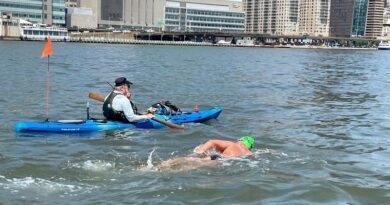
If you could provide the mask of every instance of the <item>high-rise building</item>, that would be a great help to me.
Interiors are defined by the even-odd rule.
[[[245,12],[246,18],[246,32],[255,33],[261,32],[259,30],[259,20],[260,10],[259,5],[260,5],[258,0],[243,0],[243,11]]]
[[[277,35],[297,35],[299,32],[299,0],[243,0],[243,8],[246,14],[246,31],[252,33],[261,33]]]
[[[390,39],[390,7],[386,7],[384,11],[383,19],[383,23],[382,36],[383,37],[386,39]]]
[[[330,17],[330,34],[331,36],[340,37],[348,37],[351,35],[353,18],[353,14],[354,2],[356,0],[332,0],[331,2]]]
[[[299,28],[299,32],[304,35],[319,36],[329,36],[329,18],[330,4],[330,0],[300,0],[300,7]]]
[[[375,38],[381,36],[382,32],[383,24],[384,6],[385,2],[382,0],[369,0],[368,7],[368,8],[365,31],[365,37]]]
[[[64,0],[0,0],[0,15],[8,15],[14,18],[20,18],[35,23],[45,23],[51,25],[53,24],[58,25],[65,25],[65,7]]]
[[[380,36],[383,24],[380,23],[383,22],[383,16],[384,0],[332,0],[331,4],[330,15],[330,30],[331,36],[342,37],[376,37]]]

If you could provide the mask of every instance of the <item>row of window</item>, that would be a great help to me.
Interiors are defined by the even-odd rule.
[[[244,25],[244,20],[230,21],[223,19],[218,19],[220,20],[214,19],[209,19],[205,18],[201,19],[189,18],[186,20],[190,21],[194,21],[207,22],[214,22],[224,24],[240,24]],[[167,16],[166,20],[172,20],[168,22],[175,22],[179,23],[179,20],[176,18],[168,18]]]
[[[219,18],[201,17],[197,17],[189,16],[188,15],[187,20],[198,21],[216,22],[231,23],[244,23],[244,19],[233,19]],[[175,15],[166,14],[166,19],[175,20],[179,20],[179,16]]]
[[[0,1],[0,7],[17,8],[23,9],[27,9],[40,10],[40,11],[42,10],[42,6],[38,5],[30,5],[14,3],[1,3]],[[65,12],[65,8],[63,7],[53,6],[53,11]],[[47,10],[47,5],[44,5],[44,9]]]
[[[166,25],[179,25],[179,22],[177,21],[169,21],[167,20],[165,21]]]
[[[179,13],[179,9],[175,8],[172,8],[166,7],[165,11],[168,13]]]
[[[193,23],[189,24],[188,22],[187,27],[208,27],[219,28],[223,29],[228,28],[243,29],[245,28],[244,25],[226,25],[216,24],[198,23]],[[167,26],[179,26],[179,24],[178,22],[168,21],[166,23]]]
[[[187,12],[187,14],[201,15],[216,16],[222,16],[231,17],[244,18],[244,13],[229,12],[213,11],[200,10],[188,9]],[[168,7],[165,9],[166,13],[180,14],[180,9],[176,8],[171,8]],[[185,9],[183,9],[184,11],[185,13]]]
[[[217,16],[222,16],[231,17],[244,18],[244,13],[225,12],[213,11],[209,11],[193,10],[187,10],[187,13],[190,14],[200,15]]]
[[[24,30],[23,33],[25,35],[37,35],[48,36],[46,35],[55,36],[67,36],[67,33],[66,32],[54,31],[45,31],[29,30]]]
[[[244,19],[240,20],[242,19],[223,19],[202,17],[189,17],[187,18],[188,20],[199,21],[215,22],[232,23],[242,23],[242,24],[244,23]]]
[[[57,7],[53,6],[53,11],[65,12],[65,8],[63,7]]]
[[[244,25],[227,25],[215,24],[199,23],[190,23],[192,24],[188,26],[206,27],[224,28],[240,28],[244,29]]]
[[[53,15],[53,20],[65,20],[65,17],[63,16],[59,16]]]
[[[241,32],[244,30],[242,29],[238,29],[222,28],[185,28],[184,30],[190,31],[193,32],[220,32],[222,31],[227,32],[225,31],[232,32]],[[179,29],[178,27],[174,26],[168,26],[165,28],[169,31],[178,31]]]
[[[18,8],[27,9],[42,10],[42,6],[36,5],[27,5],[23,4],[11,3],[0,3],[0,7],[5,7]]]
[[[12,16],[17,18],[32,19],[41,19],[42,16],[38,14],[20,13],[14,13],[13,11]]]

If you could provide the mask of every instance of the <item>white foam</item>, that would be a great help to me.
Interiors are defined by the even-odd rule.
[[[287,157],[289,156],[285,153],[276,151],[276,150],[265,148],[267,149],[259,149],[254,152],[255,156],[257,156],[263,154],[269,154],[277,156],[286,157]]]
[[[97,172],[101,172],[108,171],[114,168],[115,167],[115,163],[107,162],[103,160],[87,160],[87,161],[80,163],[68,163],[71,165],[67,165],[70,167],[77,168],[89,171]]]
[[[3,189],[11,191],[13,193],[18,193],[21,191],[27,191],[25,190],[35,191],[38,193],[44,194],[48,194],[58,192],[71,193],[78,192],[84,189],[84,187],[75,185],[65,184],[44,179],[40,178],[29,177],[21,178],[16,178],[8,179],[4,176],[0,176],[0,185]]]
[[[115,163],[106,162],[103,160],[88,160],[84,162],[81,168],[85,170],[87,170],[96,172],[107,171],[113,169],[115,167]]]

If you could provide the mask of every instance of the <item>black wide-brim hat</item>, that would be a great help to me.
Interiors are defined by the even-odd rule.
[[[125,85],[125,84],[129,86],[133,84],[133,83],[129,81],[124,77],[120,77],[116,79],[115,82],[115,86],[120,86]]]

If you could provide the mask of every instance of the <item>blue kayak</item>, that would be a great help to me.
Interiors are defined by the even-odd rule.
[[[112,121],[102,120],[61,120],[59,121],[51,121],[37,122],[31,121],[17,122],[15,128],[16,132],[72,132],[76,133],[102,131],[106,130],[127,129],[133,128],[154,129],[165,127],[166,126],[162,124],[153,120],[147,120],[134,123],[125,123]],[[202,110],[190,112],[184,112],[177,114],[169,116],[161,115],[155,115],[155,117],[177,124],[190,123],[199,123],[204,122],[211,119],[216,119],[222,111],[224,109],[221,107],[218,107],[207,110]]]

